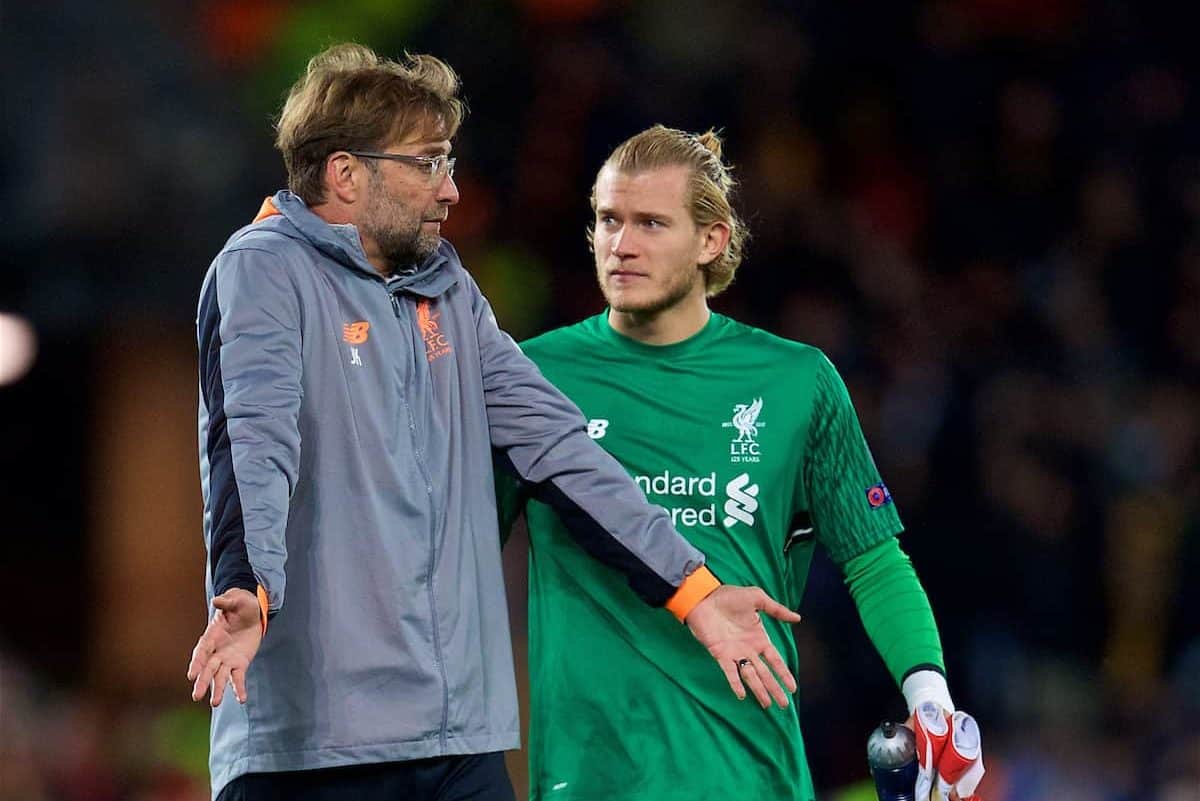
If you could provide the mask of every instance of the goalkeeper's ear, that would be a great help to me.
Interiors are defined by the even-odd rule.
[[[948,714],[956,710],[948,690],[948,686],[944,674],[930,666],[928,669],[924,668],[913,670],[904,678],[901,687],[910,715],[912,715],[920,704],[929,701],[936,703]]]

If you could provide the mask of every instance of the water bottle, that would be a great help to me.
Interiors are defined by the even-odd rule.
[[[918,769],[915,735],[909,728],[886,720],[871,733],[867,745],[867,758],[880,801],[914,801]]]

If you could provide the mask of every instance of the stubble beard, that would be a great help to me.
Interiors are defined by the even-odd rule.
[[[374,239],[381,253],[393,272],[410,267],[417,267],[436,251],[441,241],[440,234],[424,230],[421,218],[412,216],[411,209],[388,195],[381,180],[372,187],[372,198],[366,221],[362,225],[363,231]]]
[[[610,290],[605,282],[605,278],[598,274],[598,279],[602,293],[611,309],[617,312],[646,316],[654,316],[670,309],[679,304],[693,292],[697,281],[702,281],[703,277],[699,270],[682,273],[672,279],[667,285],[656,291],[652,287],[650,292],[639,292],[637,297],[622,298],[619,291]]]

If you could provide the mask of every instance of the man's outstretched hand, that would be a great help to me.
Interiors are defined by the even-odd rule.
[[[210,703],[213,708],[220,704],[227,685],[232,681],[235,695],[240,703],[247,701],[246,672],[259,647],[263,634],[260,608],[257,597],[247,590],[234,588],[213,599],[214,615],[193,650],[186,677],[193,682],[191,697],[198,702],[211,687]]]
[[[772,697],[780,707],[788,707],[788,694],[796,691],[797,685],[795,679],[769,638],[759,616],[761,611],[779,620],[791,623],[799,622],[800,616],[771,598],[760,588],[722,585],[699,602],[686,617],[685,622],[695,637],[706,647],[723,671],[732,690],[739,699],[745,699],[747,687],[765,710],[770,706]]]

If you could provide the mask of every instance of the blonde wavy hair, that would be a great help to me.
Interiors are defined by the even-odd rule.
[[[620,144],[602,165],[623,173],[633,174],[670,166],[682,166],[690,170],[685,202],[695,225],[703,226],[718,222],[726,223],[730,230],[730,238],[724,250],[710,264],[700,266],[704,274],[706,295],[712,298],[728,287],[741,263],[749,232],[733,207],[731,197],[736,186],[731,167],[722,160],[722,141],[718,133],[712,129],[698,135],[657,124]],[[588,227],[588,244],[594,249],[594,225]],[[597,206],[595,182],[591,194],[591,206],[594,213]]]
[[[323,176],[327,155],[339,150],[368,150],[386,147],[426,128],[433,139],[453,138],[467,112],[465,102],[458,97],[460,79],[450,66],[434,56],[405,54],[402,61],[392,61],[357,43],[343,43],[331,47],[311,58],[304,73],[291,88],[276,123],[276,147],[281,153],[288,173],[288,187],[311,206],[324,200]]]

